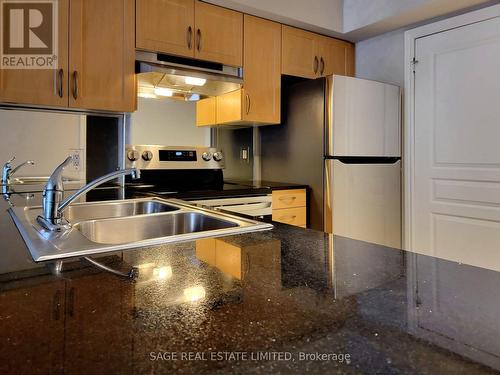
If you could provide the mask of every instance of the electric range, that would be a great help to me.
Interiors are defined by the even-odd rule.
[[[152,145],[126,145],[126,168],[137,168],[141,170],[141,177],[137,180],[133,180],[128,176],[125,181],[126,196],[131,197],[156,196],[166,198],[180,198],[210,208],[221,209],[254,217],[269,217],[272,213],[271,189],[267,187],[256,187],[250,184],[224,182],[223,172],[224,160],[222,152],[216,148],[204,147],[191,147],[181,146],[177,147]]]

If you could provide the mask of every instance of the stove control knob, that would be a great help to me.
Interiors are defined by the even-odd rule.
[[[203,152],[202,157],[203,160],[206,161],[210,161],[212,158],[212,153],[210,152]]]
[[[223,159],[223,156],[221,152],[215,152],[213,155],[214,160],[219,162],[220,161]]]
[[[142,159],[146,161],[148,161],[152,160],[153,156],[153,153],[150,151],[144,151],[142,154]]]
[[[136,161],[139,157],[139,154],[137,150],[130,150],[128,151],[127,152],[127,156],[128,160],[132,161]]]

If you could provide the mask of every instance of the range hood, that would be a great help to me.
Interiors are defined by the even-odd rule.
[[[138,96],[154,98],[162,96],[174,99],[193,101],[234,91],[241,88],[243,81],[241,68],[168,55],[142,51],[136,51],[136,72],[138,84]]]

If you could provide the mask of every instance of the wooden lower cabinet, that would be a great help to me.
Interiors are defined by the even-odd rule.
[[[50,374],[55,373],[88,374],[90,369],[96,374],[128,373],[132,371],[131,364],[133,339],[130,330],[132,319],[133,284],[126,282],[114,275],[103,273],[44,283],[34,280],[32,285],[0,292],[0,374],[11,374],[14,368],[18,374],[30,373]]]
[[[272,194],[272,220],[279,222],[296,226],[305,227],[307,226],[307,196],[306,189],[291,189],[287,190],[275,190]]]
[[[117,373],[125,373],[133,351],[132,345],[133,341],[130,332],[130,327],[132,323],[132,316],[130,312],[132,308],[132,291],[133,285],[114,275],[107,273],[85,276],[68,282],[66,296],[67,301],[65,349],[68,354],[65,358],[64,365],[65,372],[71,374],[87,374],[89,368],[95,368],[96,373],[108,374]]]
[[[54,281],[0,292],[0,374],[11,374],[14,368],[16,374],[25,374],[38,373],[42,374],[57,373],[62,373],[64,349],[64,305],[65,283],[61,281]]]

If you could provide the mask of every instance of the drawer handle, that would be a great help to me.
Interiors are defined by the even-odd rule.
[[[298,197],[294,196],[289,196],[287,197],[280,197],[279,200],[282,201],[293,201]]]
[[[289,215],[285,216],[281,216],[279,219],[279,220],[288,221],[292,221],[298,216],[294,215]]]

